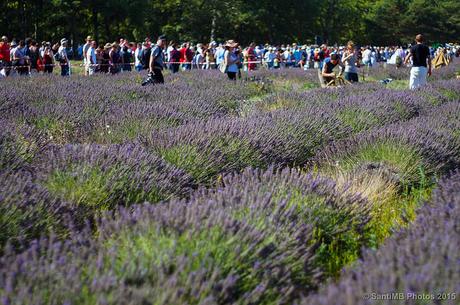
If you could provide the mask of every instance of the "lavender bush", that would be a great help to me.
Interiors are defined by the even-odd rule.
[[[404,290],[459,289],[446,281],[459,282],[453,275],[456,249],[440,239],[444,236],[457,241],[442,229],[430,231],[426,238],[418,224],[428,208],[417,209],[422,199],[428,199],[440,176],[460,166],[460,88],[457,80],[448,80],[452,66],[440,71],[425,88],[415,91],[399,90],[375,82],[330,89],[311,89],[317,70],[255,71],[234,84],[217,71],[198,71],[167,76],[166,86],[139,87],[142,75],[131,73],[109,76],[60,78],[56,77],[10,78],[1,81],[0,182],[0,293],[2,304],[245,304],[341,303],[335,292],[357,285],[365,287],[347,295],[353,304],[361,303],[356,295],[377,283],[387,290],[404,280],[408,286],[398,284]],[[365,263],[369,261],[375,272],[347,271],[337,283],[321,289],[322,294],[306,299],[322,283],[359,259]],[[457,173],[451,182],[443,181],[432,202],[456,201]],[[428,243],[430,237],[447,260],[444,271],[439,267],[430,277],[425,272],[428,261],[442,262]],[[396,271],[381,276],[391,260],[410,275],[407,279]],[[397,233],[404,227],[404,232],[419,232],[421,243],[408,233]],[[406,78],[404,70],[397,70],[395,78]],[[442,216],[446,220],[452,211],[450,206]],[[419,261],[414,252],[426,253]],[[416,280],[416,273],[424,275],[424,280]],[[435,222],[436,229],[444,223]],[[418,214],[415,226],[410,226]],[[445,230],[455,231],[455,225]]]
[[[31,304],[38,304],[52,300],[59,303],[79,303],[96,302],[109,304],[118,302],[137,304],[148,300],[153,303],[168,304],[198,303],[243,304],[280,302],[284,304],[316,287],[329,267],[318,256],[326,247],[342,257],[359,250],[359,233],[369,219],[365,200],[336,192],[331,181],[293,171],[265,172],[247,170],[243,175],[225,177],[222,182],[226,186],[210,192],[205,191],[195,195],[189,203],[173,201],[163,205],[139,205],[132,211],[122,209],[112,217],[108,215],[99,222],[98,235],[93,237],[89,232],[79,232],[65,243],[44,239],[39,240],[21,255],[6,254],[1,261],[0,289],[5,293],[4,302],[19,304],[26,300]]]
[[[428,303],[445,304],[458,304],[458,291],[460,291],[459,238],[458,220],[460,216],[460,175],[457,171],[450,179],[443,179],[434,194],[432,201],[418,211],[418,218],[411,227],[400,232],[390,239],[377,251],[368,251],[359,262],[356,267],[345,271],[338,283],[331,283],[323,287],[318,293],[303,300],[301,304],[424,304]],[[386,294],[402,293],[406,299],[398,300],[382,299]],[[381,296],[381,300],[371,300],[372,295]]]

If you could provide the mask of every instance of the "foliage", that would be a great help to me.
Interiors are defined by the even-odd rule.
[[[344,43],[350,39],[362,44],[369,43],[382,45],[411,42],[417,32],[425,33],[430,42],[447,42],[458,39],[460,19],[460,5],[458,1],[392,0],[365,1],[361,0],[314,0],[256,1],[251,2],[239,0],[234,1],[198,0],[187,1],[169,0],[164,1],[152,0],[118,1],[84,0],[27,1],[7,0],[0,3],[0,9],[3,13],[0,17],[0,28],[9,36],[23,38],[30,35],[38,40],[58,40],[65,36],[77,43],[83,41],[87,34],[91,34],[100,42],[113,41],[121,37],[141,42],[146,36],[155,36],[165,32],[171,39],[183,41],[208,42],[212,40],[236,39],[244,44],[254,40],[260,43],[314,42],[315,35],[331,44]]]

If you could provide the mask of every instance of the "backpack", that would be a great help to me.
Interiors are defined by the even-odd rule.
[[[143,50],[142,55],[142,61],[144,69],[148,69],[149,67],[150,58],[151,54],[151,48]]]

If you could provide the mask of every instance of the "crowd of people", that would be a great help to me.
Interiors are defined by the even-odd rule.
[[[176,73],[182,70],[201,69],[219,69],[233,80],[244,71],[252,71],[263,67],[267,69],[293,68],[308,69],[317,69],[323,85],[329,83],[334,76],[332,71],[337,65],[343,68],[344,78],[350,82],[358,82],[357,68],[361,66],[372,67],[382,62],[400,67],[413,61],[406,59],[411,53],[410,47],[398,46],[377,47],[373,46],[356,46],[351,40],[346,46],[302,45],[296,43],[284,45],[259,45],[252,43],[243,48],[236,42],[231,40],[224,43],[211,42],[207,44],[185,42],[181,44],[174,41],[167,42],[165,36],[161,36],[156,43],[152,43],[148,37],[142,42],[135,43],[122,38],[112,43],[99,44],[89,35],[85,43],[77,46],[76,56],[82,59],[85,75],[92,75],[96,73],[107,73],[114,74],[126,71],[156,70],[166,68]],[[40,44],[32,39],[19,40],[13,39],[10,44],[7,37],[3,35],[0,45],[0,77],[13,74],[26,75],[37,72],[52,73],[55,67],[60,67],[60,74],[67,77],[72,71],[69,53],[72,49],[67,39],[63,38],[59,43],[52,44],[44,41]],[[429,56],[434,57],[437,52],[443,52],[451,58],[460,56],[460,49],[459,45],[447,45],[442,48],[428,47]],[[153,60],[157,65],[155,70],[151,65],[151,56],[155,53]],[[160,82],[162,75],[156,78]]]

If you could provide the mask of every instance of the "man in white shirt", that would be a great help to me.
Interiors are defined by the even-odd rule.
[[[61,76],[69,76],[70,74],[70,64],[69,60],[67,56],[67,50],[66,52],[67,44],[68,40],[64,38],[62,39],[61,40],[61,45],[58,50],[58,55],[59,61],[61,68]]]
[[[87,60],[86,62],[87,56],[87,52],[91,45],[92,37],[87,35],[86,42],[83,47],[83,58],[85,69],[85,75],[88,75],[88,71],[86,67],[87,67]]]
[[[369,67],[372,65],[371,59],[372,53],[372,52],[369,47],[366,47],[366,48],[362,54],[363,64]]]
[[[142,64],[142,45],[141,43],[137,43],[137,45],[136,49],[134,53],[135,67],[136,71],[140,71],[143,69]]]
[[[97,65],[96,52],[96,42],[93,40],[90,45],[90,46],[86,52],[86,70],[88,73],[88,75],[92,75],[95,73]]]

